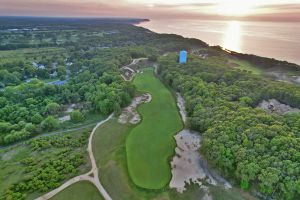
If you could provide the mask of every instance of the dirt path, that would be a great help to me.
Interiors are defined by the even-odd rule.
[[[87,173],[73,178],[66,182],[58,188],[36,199],[37,200],[47,200],[51,198],[71,185],[78,182],[83,181],[88,181],[95,185],[105,200],[113,200],[103,187],[99,179],[99,173],[94,156],[92,149],[92,143],[93,137],[98,127],[110,120],[115,115],[111,114],[109,117],[102,121],[97,124],[92,131],[89,138],[89,141],[87,150],[89,154],[90,160],[92,165],[92,169]]]

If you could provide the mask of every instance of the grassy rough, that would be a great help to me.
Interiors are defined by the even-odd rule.
[[[143,74],[138,74],[134,80],[134,83],[139,91],[151,93],[152,97],[152,101],[150,103],[139,106],[138,110],[143,119],[141,123],[132,130],[126,141],[126,147],[128,166],[130,177],[137,186],[148,189],[160,189],[165,187],[169,182],[171,178],[171,171],[169,163],[169,159],[173,155],[176,144],[173,136],[184,127],[177,109],[175,101],[171,93],[155,76],[152,69],[145,69]]]
[[[53,147],[40,151],[33,151],[27,143],[19,143],[19,144],[9,147],[0,148],[0,200],[4,195],[6,190],[13,184],[23,181],[31,175],[25,172],[25,168],[21,161],[28,158],[32,158],[38,161],[39,165],[41,165],[50,159],[53,159],[59,152],[69,147],[65,147],[59,148]],[[86,145],[73,149],[74,152],[81,152],[84,156],[84,160],[86,164],[79,166],[77,175],[85,173],[91,168],[88,155],[86,152]],[[62,133],[58,136],[63,136],[68,135],[76,140],[76,138],[80,138],[85,132],[90,132],[92,128],[88,127],[83,129],[66,133]],[[31,200],[43,195],[40,191],[36,191],[32,193],[28,193],[26,199]],[[72,177],[66,177],[66,181],[67,180]],[[35,140],[36,139],[31,139],[27,141]],[[48,136],[40,136],[43,137],[50,137]]]
[[[257,67],[258,66],[253,66],[253,65],[246,61],[235,59],[231,59],[230,62],[234,64],[235,67],[241,70],[245,70],[251,72],[253,74],[257,75],[261,75],[263,74],[263,70]]]
[[[53,200],[69,200],[67,199],[74,200],[102,200],[103,198],[94,185],[89,182],[85,181],[83,181],[72,185],[67,188],[50,199]]]

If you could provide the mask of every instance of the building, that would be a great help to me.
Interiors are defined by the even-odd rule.
[[[186,64],[187,62],[187,51],[180,51],[180,55],[179,62],[181,64]]]

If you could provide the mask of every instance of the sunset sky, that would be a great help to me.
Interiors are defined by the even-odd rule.
[[[213,19],[237,19],[279,21],[300,21],[300,0],[49,0],[0,0],[0,15],[7,16],[42,16],[65,17],[71,17],[75,16],[82,17],[125,17],[148,18],[152,19],[159,18],[166,18]]]

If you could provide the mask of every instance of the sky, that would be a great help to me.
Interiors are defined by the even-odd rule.
[[[270,21],[300,21],[300,0],[0,0],[0,15],[5,16],[39,16],[62,17],[122,17],[137,18],[160,19],[180,19],[184,18],[189,19],[210,19],[214,20],[227,19]]]

